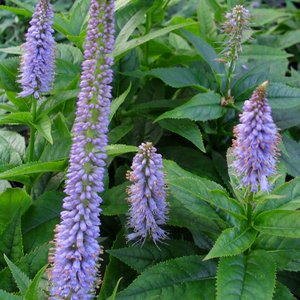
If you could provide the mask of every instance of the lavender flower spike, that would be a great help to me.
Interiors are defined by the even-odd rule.
[[[139,242],[144,242],[149,234],[155,243],[167,237],[166,233],[160,226],[166,223],[167,204],[165,199],[166,197],[166,189],[164,181],[164,174],[162,170],[163,166],[162,161],[162,156],[156,153],[156,149],[150,142],[139,145],[139,153],[135,155],[131,168],[133,170],[128,173],[128,178],[133,184],[129,187],[128,192],[129,196],[128,201],[130,205],[129,213],[128,226],[133,229],[133,233],[128,234],[128,240],[136,240]]]
[[[268,80],[255,90],[249,100],[245,101],[242,114],[240,116],[240,124],[234,128],[234,133],[236,140],[233,142],[235,159],[234,166],[239,176],[242,176],[241,185],[247,187],[249,186],[252,192],[257,192],[259,189],[263,191],[269,191],[271,187],[268,181],[268,177],[274,175],[276,170],[276,165],[278,150],[278,144],[280,140],[278,129],[274,123],[271,114],[271,109],[266,98],[266,87],[268,84]]]
[[[24,52],[21,59],[20,73],[19,78],[19,83],[21,83],[22,91],[19,95],[19,97],[26,97],[33,94],[36,99],[39,99],[41,93],[48,92],[51,88],[54,77],[54,62],[55,42],[53,36],[52,22],[53,12],[49,0],[40,0],[36,6],[35,11],[34,11],[26,37],[26,41],[24,45]]]
[[[108,129],[110,108],[112,73],[111,67],[113,63],[112,53],[114,42],[114,1],[91,0],[90,17],[88,24],[80,86],[81,90],[79,94],[75,121],[72,132],[73,137],[65,190],[66,196],[63,203],[63,210],[61,214],[61,222],[56,231],[55,249],[52,258],[53,264],[50,274],[51,285],[50,289],[51,299],[63,299],[80,300],[93,298],[94,287],[97,273],[97,264],[100,247],[97,240],[100,235],[99,227],[100,223],[99,216],[102,199],[98,194],[104,190],[103,182],[106,154],[106,147],[108,143],[107,133]]]

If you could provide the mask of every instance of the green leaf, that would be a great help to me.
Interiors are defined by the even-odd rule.
[[[199,37],[187,31],[183,30],[181,32],[186,39],[192,43],[192,44],[196,49],[202,58],[210,67],[215,75],[217,83],[218,81],[219,83],[219,74],[223,74],[225,73],[225,69],[223,64],[219,62],[218,61],[218,57],[219,58],[214,49],[214,48],[207,43],[202,39]]]
[[[4,59],[0,60],[0,88],[2,88],[7,91],[14,91],[14,92],[19,90],[16,81],[16,76],[18,71],[19,65],[19,58],[11,58],[7,59]]]
[[[133,124],[131,123],[122,123],[122,124],[116,127],[109,131],[108,135],[109,141],[111,144],[115,144],[116,143],[130,132],[133,128]]]
[[[103,204],[101,206],[102,210],[103,208],[102,214],[105,215],[110,216],[117,215],[126,214],[128,210],[128,206],[127,199],[128,195],[126,191],[128,187],[129,183],[130,182],[124,182],[123,184],[116,186],[112,187],[112,188],[105,191],[102,196],[103,200]]]
[[[5,139],[6,141],[9,145],[11,149],[11,151],[16,151],[23,159],[25,152],[25,140],[23,136],[22,136],[18,133],[14,131],[11,131],[0,129],[0,134],[1,138]]]
[[[217,295],[216,300],[262,300],[271,299],[274,292],[276,273],[276,266],[271,256],[264,251],[253,251],[246,255],[243,254],[236,256],[221,258],[219,263],[217,275]]]
[[[201,256],[188,256],[172,259],[158,264],[145,270],[131,285],[121,292],[117,294],[115,300],[127,300],[153,299],[158,298],[166,300],[177,299],[197,299],[201,300],[208,299],[213,299],[214,289],[215,264],[212,262],[203,262]]]
[[[254,249],[262,249],[266,251],[271,254],[276,263],[277,268],[280,270],[299,271],[300,269],[300,239],[273,236],[266,234],[260,234],[257,238],[255,242],[252,247]]]
[[[27,10],[14,7],[2,5],[0,5],[0,9],[3,10],[15,13],[15,14],[24,16],[29,17],[31,17],[32,14],[29,12]]]
[[[282,50],[275,48],[262,45],[243,45],[243,50],[241,54],[241,58],[243,58],[261,60],[267,61],[268,60],[275,60],[286,59],[292,56],[293,55],[289,54],[283,50]]]
[[[273,300],[297,300],[293,295],[289,289],[284,285],[278,281],[276,283],[275,293],[273,297]]]
[[[112,101],[111,106],[111,110],[109,118],[110,122],[118,109],[122,104],[125,100],[129,93],[131,89],[131,82],[130,84],[125,92],[123,93],[118,97]]]
[[[206,91],[207,93],[208,89],[200,85],[200,79],[197,77],[200,75],[188,68],[178,67],[173,67],[171,68],[159,68],[153,69],[145,73],[148,75],[153,76],[159,78],[168,85],[175,88],[190,87],[192,87],[201,91]]]
[[[17,113],[12,113],[0,116],[0,124],[24,124],[31,125],[33,120],[32,121],[32,117],[31,113],[27,112],[15,112]]]
[[[10,189],[10,188],[3,192],[0,196],[1,199],[0,204],[0,233],[2,232],[5,225],[12,220],[17,213],[19,211],[22,216],[31,205],[32,203],[31,197],[24,191],[18,188]]]
[[[255,209],[255,212],[260,212],[277,209],[282,210],[294,210],[300,208],[300,178],[297,178],[285,183],[272,191],[272,194],[268,194],[259,199],[258,203]]]
[[[108,145],[106,149],[107,153],[107,154],[109,157],[113,157],[121,155],[127,153],[133,152],[137,152],[138,150],[139,149],[135,146],[119,144],[115,144],[113,145]]]
[[[262,26],[269,23],[278,22],[290,17],[290,13],[286,10],[281,10],[274,8],[269,7],[267,8],[257,8],[253,11],[253,15],[255,26]]]
[[[135,247],[135,246],[124,248],[115,249],[107,250],[108,253],[122,261],[124,263],[128,265],[139,273],[143,272],[146,269],[160,262],[173,258],[184,256],[195,255],[198,251],[196,247],[192,243],[185,241],[181,240],[167,240],[165,243],[159,244],[159,248],[151,242],[147,242],[141,247]]]
[[[23,255],[23,246],[21,228],[21,218],[20,213],[18,210],[17,212],[13,217],[4,230],[0,235],[1,244],[0,245],[0,265],[5,263],[3,259],[3,253],[12,260],[16,261],[22,257]]]
[[[137,47],[151,40],[166,34],[177,29],[193,24],[193,23],[189,22],[181,24],[171,25],[170,25],[164,28],[153,31],[143,36],[136,38],[132,39],[121,45],[117,45],[113,53],[116,59],[120,58],[120,57],[128,51]]]
[[[285,237],[296,238],[300,238],[300,211],[293,211],[275,210],[264,212],[256,217],[254,221],[254,228],[259,231],[267,234]]]
[[[199,23],[200,21],[200,30],[201,36],[203,39],[208,38],[212,38],[216,36],[217,34],[217,28],[216,24],[214,20],[214,15],[211,10],[208,3],[210,1],[204,0],[200,0],[199,3],[197,12]]]
[[[37,124],[34,124],[35,127],[42,136],[51,144],[53,144],[53,141],[51,133],[51,122],[50,118],[46,115],[44,115],[39,119]]]
[[[287,169],[288,174],[289,174],[295,177],[300,175],[300,143],[297,143],[295,140],[285,135],[282,138],[287,154],[286,153],[282,153],[282,157],[281,158],[285,165]]]
[[[40,294],[41,294],[41,290],[39,289],[39,285],[41,278],[45,272],[48,266],[48,264],[47,264],[37,273],[32,281],[29,286],[25,294],[24,299],[25,300],[39,300],[41,299]]]
[[[191,142],[199,149],[203,152],[205,152],[205,148],[204,146],[201,132],[198,126],[193,122],[189,120],[175,120],[169,119],[171,120],[161,120],[159,123],[163,128],[180,135],[187,139]]]
[[[251,228],[242,228],[236,227],[234,228],[230,228],[223,231],[219,237],[211,250],[205,258],[205,260],[217,257],[231,256],[239,254],[246,250],[252,245],[256,238],[257,232]]]
[[[59,161],[45,162],[33,162],[24,164],[11,169],[0,173],[0,179],[16,180],[17,181],[23,182],[25,176],[23,175],[30,175],[38,173],[53,172],[59,172],[64,171],[65,168],[67,164],[67,160],[57,160]],[[22,178],[21,180],[19,179]]]
[[[70,11],[70,18],[69,22],[72,36],[73,35],[78,35],[81,33],[83,25],[88,15],[88,13],[90,5],[90,1],[84,0],[76,0],[73,5]]]
[[[55,225],[59,222],[59,219],[62,205],[62,201],[64,194],[59,192],[51,191],[52,192],[47,192],[35,200],[33,204],[30,208],[25,214],[22,219],[22,228],[24,239],[24,244],[25,250],[29,252],[32,249],[48,241],[53,239]]]
[[[144,21],[146,12],[148,11],[150,7],[141,7],[126,23],[121,29],[115,41],[115,44],[117,48],[119,44],[120,46],[125,43],[126,43],[131,35],[140,24]]]
[[[47,243],[35,249],[21,258],[20,260],[15,263],[17,267],[31,278],[34,277],[37,272],[47,263],[48,259],[48,254],[50,246],[47,240]],[[10,271],[8,267],[0,271],[0,288],[4,289],[8,291],[15,291],[15,285]]]
[[[287,85],[280,83],[271,83],[269,87],[268,86],[267,94],[269,101],[270,104],[273,109],[285,109],[283,110],[291,109],[295,109],[300,107],[299,99],[300,97],[300,89],[287,86]]]
[[[170,111],[168,111],[158,117],[156,121],[168,118],[177,119],[189,119],[195,121],[204,121],[216,119],[220,118],[221,116],[225,114],[226,110],[225,108],[221,106],[221,96],[213,92],[198,94],[186,103]]]
[[[26,274],[25,274],[12,262],[4,255],[5,260],[11,272],[20,291],[22,295],[25,295],[26,292],[31,282],[31,281],[27,276]]]
[[[23,297],[19,296],[13,294],[10,294],[3,290],[0,290],[0,299],[3,300],[22,300],[22,298]]]

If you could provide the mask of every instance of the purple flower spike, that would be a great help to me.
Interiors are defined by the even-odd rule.
[[[268,181],[268,177],[274,175],[276,172],[276,165],[278,150],[278,144],[280,140],[278,129],[274,123],[271,114],[271,109],[266,98],[266,88],[268,84],[268,81],[258,87],[253,93],[251,98],[244,103],[243,112],[240,116],[240,124],[234,128],[234,134],[236,139],[233,143],[234,149],[234,154],[236,159],[233,164],[239,176],[242,176],[241,185],[245,187],[249,186],[252,192],[257,192],[259,189],[263,191],[270,191],[271,187]]]
[[[22,87],[22,91],[19,95],[19,97],[26,97],[33,94],[36,99],[39,99],[41,93],[49,92],[51,88],[54,77],[54,70],[55,42],[53,36],[52,22],[53,12],[49,0],[40,0],[36,7],[30,22],[30,26],[26,35],[26,41],[24,45],[24,52],[21,59],[19,82]]]
[[[63,203],[63,210],[61,214],[61,222],[56,231],[55,239],[55,250],[50,260],[54,262],[50,274],[51,288],[50,286],[51,299],[69,299],[73,300],[92,299],[97,272],[97,265],[100,248],[98,243],[100,222],[99,215],[101,211],[99,206],[103,199],[97,194],[104,190],[103,180],[105,171],[106,147],[108,143],[107,135],[109,122],[112,77],[113,73],[111,69],[113,62],[112,54],[114,42],[114,0],[108,1],[91,0],[90,17],[88,24],[84,56],[80,86],[81,90],[78,98],[75,122],[73,128],[73,141],[71,150],[65,190],[66,196]]]
[[[133,229],[134,232],[128,235],[128,241],[137,240],[137,242],[144,242],[149,234],[155,243],[167,237],[165,231],[160,226],[166,223],[167,204],[165,199],[166,197],[166,189],[164,181],[164,177],[162,160],[162,156],[156,153],[156,148],[152,146],[152,143],[144,143],[139,146],[139,153],[135,155],[131,168],[133,170],[128,173],[128,178],[133,184],[129,187],[128,192],[129,196],[128,201],[130,205],[129,213],[128,226]]]

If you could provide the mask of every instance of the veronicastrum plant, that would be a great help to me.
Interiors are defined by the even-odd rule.
[[[77,0],[66,13],[69,2],[43,0],[26,2],[11,0],[12,6],[0,5],[1,11],[10,21],[13,15],[28,30],[22,45],[1,44],[0,77],[0,261],[0,299],[209,299],[286,300],[299,298],[300,224],[299,207],[300,183],[299,84],[297,44],[299,40],[299,15],[292,1],[286,1],[287,7],[280,9],[247,1],[189,1]]]

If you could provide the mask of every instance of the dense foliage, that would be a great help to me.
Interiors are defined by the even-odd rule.
[[[287,300],[300,298],[300,211],[300,79],[299,66],[300,20],[297,1],[290,1],[182,0],[91,0],[99,5],[114,2],[114,48],[107,14],[95,9],[91,18],[90,0],[53,1],[53,33],[56,43],[53,87],[29,94],[40,85],[42,73],[35,73],[36,84],[28,89],[31,68],[20,78],[26,60],[35,65],[34,55],[25,36],[37,2],[10,0],[0,6],[1,26],[0,55],[0,299],[48,299],[69,299],[59,295],[58,281],[69,282],[68,263],[60,261],[65,251],[54,254],[73,234],[78,222],[82,235],[92,225],[92,237],[84,246],[78,264],[88,262],[73,277],[70,299],[91,299],[82,286],[94,293],[96,299],[148,299]],[[91,159],[85,173],[77,168],[85,158]],[[79,207],[82,201],[92,212],[88,217]],[[85,187],[85,200],[75,184]],[[95,140],[94,147],[82,147],[84,138],[88,144]],[[87,173],[96,166],[99,177]],[[113,58],[101,55],[102,51],[109,54],[113,46]],[[51,60],[51,42],[47,54],[46,63]],[[246,9],[235,14],[239,4],[243,4]],[[252,111],[262,113],[253,120]],[[65,260],[76,260],[75,253],[70,259],[66,253]],[[52,66],[46,74],[52,80]],[[41,33],[39,43],[46,43]],[[55,230],[61,219],[66,221]],[[238,25],[231,20],[243,20]],[[77,235],[77,250],[81,251]],[[67,217],[63,209],[71,211]],[[82,287],[75,287],[76,279]],[[108,17],[113,19],[113,9]],[[80,115],[81,108],[87,115]],[[99,271],[93,266],[99,263]]]

